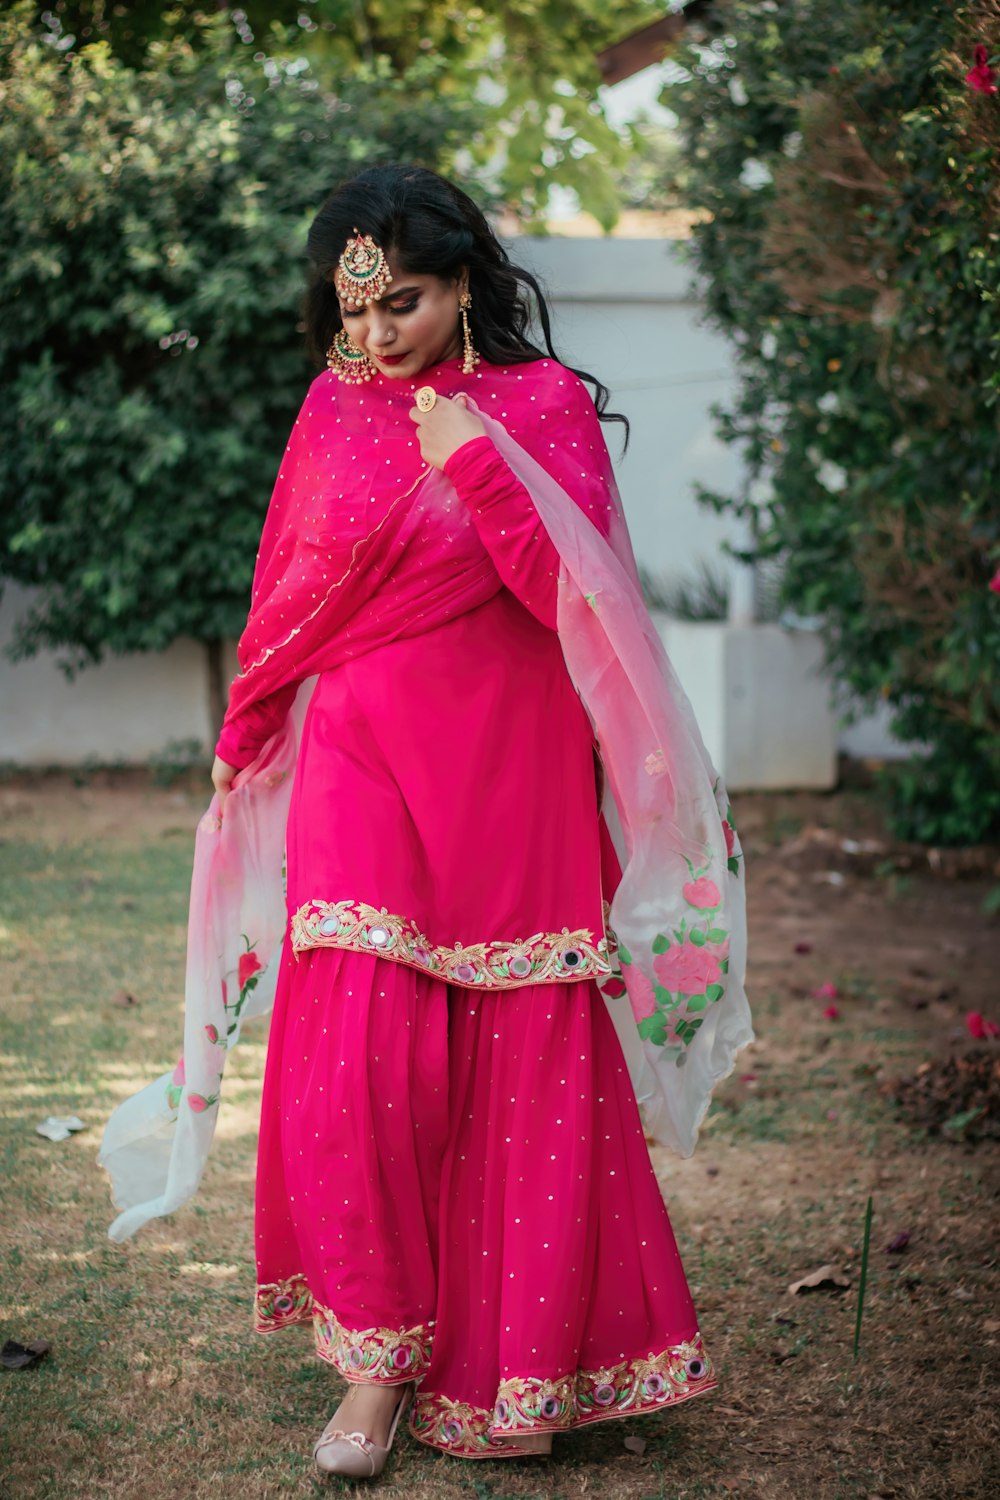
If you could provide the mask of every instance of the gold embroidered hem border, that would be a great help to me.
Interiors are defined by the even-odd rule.
[[[408,1328],[372,1327],[356,1331],[345,1327],[333,1312],[315,1301],[304,1276],[298,1274],[281,1282],[258,1286],[255,1299],[254,1330],[263,1333],[300,1323],[312,1323],[317,1356],[335,1367],[346,1379],[391,1384],[407,1381],[421,1376],[429,1365],[434,1321]]]
[[[277,1283],[258,1284],[255,1294],[254,1315],[254,1328],[256,1332],[265,1333],[288,1326],[312,1321],[314,1305],[313,1295],[304,1276],[300,1273]]]
[[[492,1412],[438,1393],[417,1391],[409,1422],[411,1432],[419,1441],[456,1456],[472,1458],[514,1457],[523,1449],[498,1434],[567,1430],[600,1421],[647,1414],[713,1390],[718,1382],[699,1334],[691,1341],[593,1371],[581,1370],[554,1380],[515,1376],[502,1382]]]
[[[595,942],[590,929],[535,934],[527,939],[490,941],[449,947],[431,942],[409,919],[359,901],[345,900],[330,902],[314,899],[303,904],[291,918],[291,944],[295,954],[317,947],[333,947],[380,956],[415,967],[450,982],[469,988],[502,989],[553,981],[572,981],[609,976],[613,972],[606,937]]]
[[[596,1422],[647,1414],[715,1389],[718,1380],[699,1333],[692,1340],[594,1370],[579,1370],[554,1379],[515,1375],[501,1382],[492,1411],[418,1388],[409,1421],[410,1430],[420,1442],[463,1458],[511,1457],[527,1450],[501,1435],[566,1430]],[[254,1329],[263,1333],[300,1323],[312,1322],[317,1356],[334,1366],[347,1379],[396,1383],[422,1378],[429,1366],[434,1332],[433,1320],[407,1328],[347,1329],[329,1309],[315,1302],[304,1275],[298,1274],[284,1281],[257,1286]]]

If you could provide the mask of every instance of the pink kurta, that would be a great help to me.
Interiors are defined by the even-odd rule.
[[[714,1385],[666,1212],[652,1171],[620,1047],[597,982],[611,974],[606,915],[620,872],[599,811],[592,727],[568,673],[555,627],[558,559],[526,491],[486,437],[463,446],[445,467],[455,491],[453,568],[477,582],[467,610],[423,629],[419,611],[387,628],[397,576],[387,578],[358,611],[352,654],[319,676],[304,723],[287,829],[288,935],[282,955],[265,1078],[257,1182],[258,1330],[311,1320],[318,1353],[350,1379],[420,1380],[410,1428],[421,1440],[465,1457],[516,1453],[498,1433],[568,1427],[671,1405]],[[289,694],[244,719],[230,718],[217,749],[222,758],[245,765],[287,709]],[[420,547],[412,547],[398,566],[420,570]]]
[[[420,572],[420,549],[410,549],[383,593],[369,597],[351,632],[354,655],[334,670],[321,673],[311,700],[298,759],[287,841],[288,891],[293,947],[348,947],[416,965],[468,984],[510,986],[545,978],[610,974],[603,903],[612,897],[618,866],[599,815],[592,728],[566,669],[555,627],[558,560],[526,492],[487,438],[477,438],[454,454],[445,468],[457,494],[452,566],[480,583],[473,608],[427,630],[416,613],[381,641],[399,571]],[[219,755],[239,766],[253,754],[239,739],[244,726],[230,720],[218,744]],[[266,719],[253,727],[259,739],[273,727]]]

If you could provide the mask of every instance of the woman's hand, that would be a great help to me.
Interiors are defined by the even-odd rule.
[[[238,772],[238,768],[230,765],[216,755],[211,774],[213,784],[218,795],[220,812],[224,807],[225,801],[231,788],[231,784]]]
[[[463,394],[451,399],[439,395],[431,410],[425,412],[414,406],[409,413],[410,418],[416,423],[421,452],[424,460],[435,468],[442,469],[452,454],[469,441],[485,434],[485,426],[479,418],[467,409]]]

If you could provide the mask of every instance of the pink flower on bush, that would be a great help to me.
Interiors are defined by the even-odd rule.
[[[831,1020],[837,1019],[840,1013],[837,1004],[829,1004],[824,1008],[822,1013],[825,1018]]]
[[[238,983],[241,991],[250,978],[261,970],[262,966],[256,954],[251,951],[240,955],[238,967]]]
[[[1000,568],[989,582],[989,589],[995,593],[1000,594]]]
[[[840,993],[836,985],[829,981],[825,981],[817,988],[813,992],[813,999],[830,1001],[838,999]]]
[[[682,994],[692,995],[704,993],[708,986],[721,983],[723,978],[719,960],[725,956],[725,948],[709,944],[699,947],[689,942],[672,946],[665,952],[654,957],[653,966],[657,979],[669,991]]]
[[[707,877],[701,877],[685,884],[682,889],[682,893],[687,903],[701,910],[716,909],[721,903],[721,894],[718,887],[714,881]]]
[[[184,1086],[185,1080],[185,1064],[183,1054],[175,1066],[171,1078],[172,1084],[178,1087]]]
[[[977,1040],[1000,1036],[1000,1027],[995,1022],[988,1020],[979,1012],[968,1012],[965,1018],[966,1027],[970,1036]]]
[[[637,966],[622,966],[622,972],[627,984],[629,999],[636,1021],[640,1021],[654,1014],[656,1008],[654,987],[647,977]]]
[[[993,69],[990,67],[988,50],[985,45],[979,45],[974,49],[975,64],[965,76],[965,80],[973,90],[989,94],[996,94],[998,90]]]

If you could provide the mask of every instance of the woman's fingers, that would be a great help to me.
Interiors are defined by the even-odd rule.
[[[211,776],[212,782],[218,796],[220,811],[223,807],[238,769],[216,756],[213,765]]]
[[[413,405],[408,414],[416,425],[423,459],[434,467],[442,468],[452,453],[474,437],[485,434],[485,428],[478,416],[469,410],[464,394],[460,393],[454,397],[439,397],[428,411]]]

